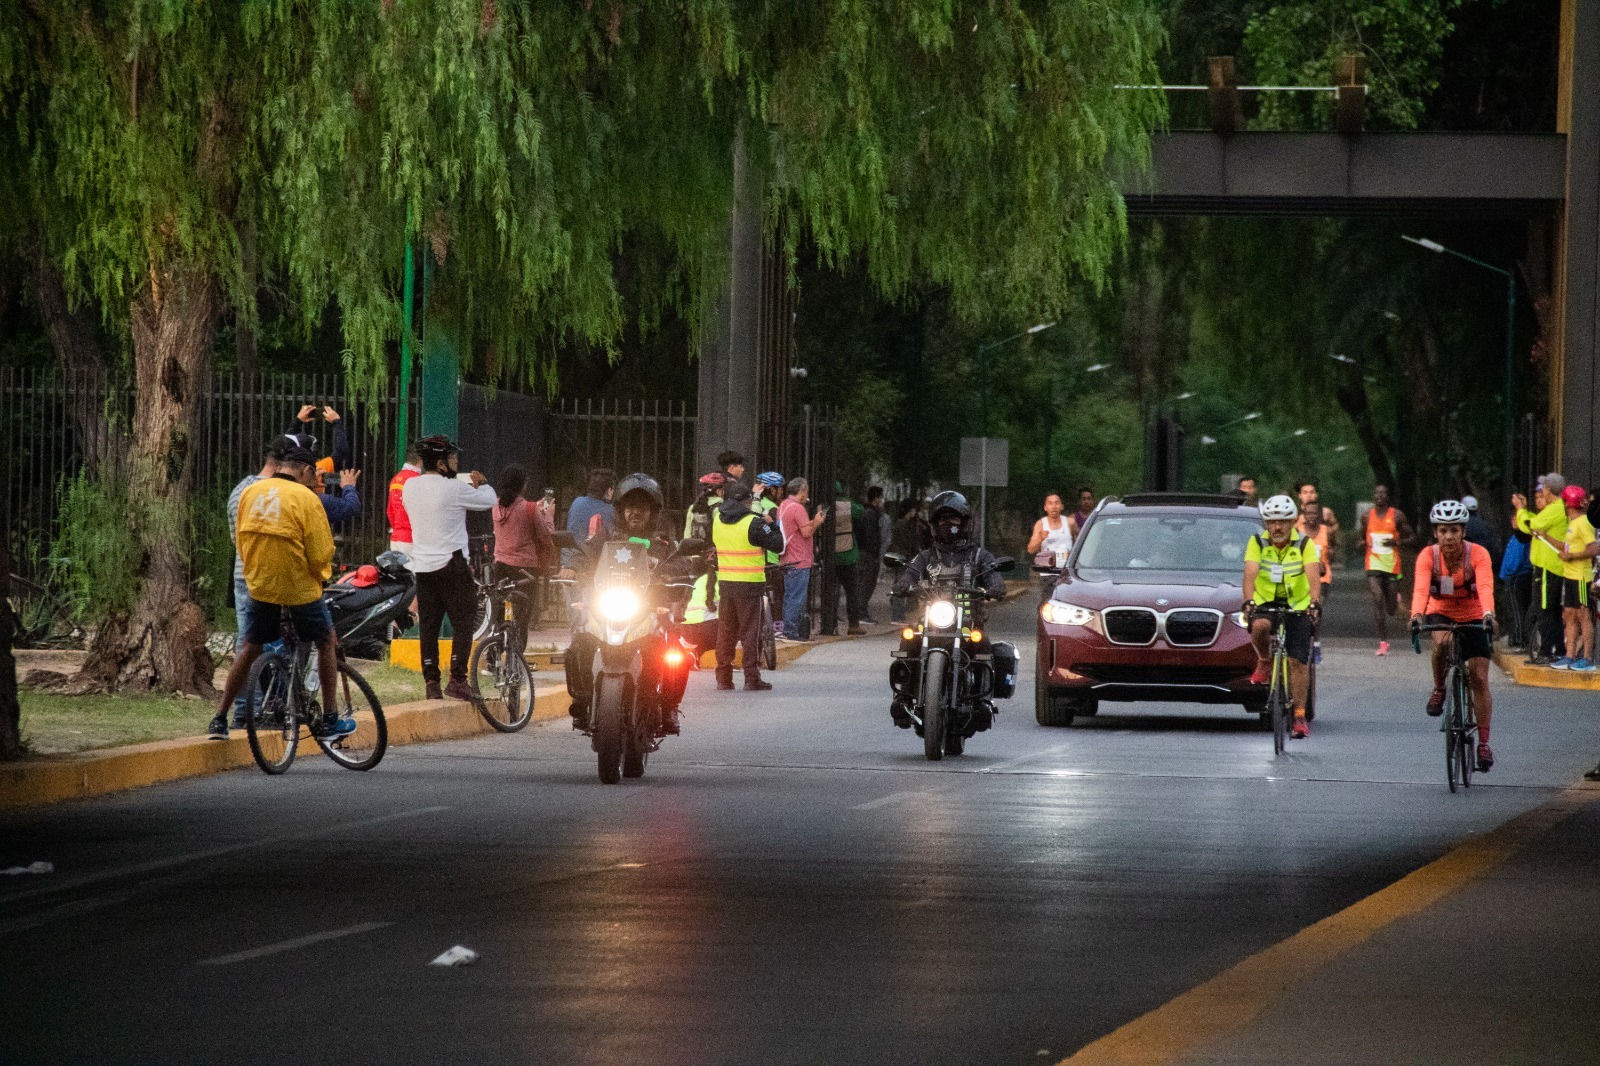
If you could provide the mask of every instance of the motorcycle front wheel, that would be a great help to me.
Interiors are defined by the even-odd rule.
[[[946,695],[946,678],[949,653],[941,648],[928,651],[922,666],[922,713],[924,732],[925,755],[928,760],[937,761],[943,759],[947,722]]]
[[[597,756],[598,776],[603,783],[614,784],[620,781],[624,742],[623,730],[624,726],[623,687],[621,680],[598,677],[595,682],[592,706],[592,719],[593,747]]]

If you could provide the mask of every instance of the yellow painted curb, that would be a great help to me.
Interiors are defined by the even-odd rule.
[[[246,735],[237,730],[225,742],[196,737],[0,764],[0,811],[109,794],[143,786],[254,766]],[[384,708],[390,746],[449,740],[491,732],[491,728],[469,703],[458,701],[413,701]],[[568,699],[563,687],[536,695],[533,718],[536,722],[566,715]],[[302,741],[301,755],[317,754],[314,741]]]
[[[1600,691],[1600,671],[1588,672],[1575,672],[1568,670],[1559,670],[1528,664],[1523,654],[1496,649],[1494,653],[1494,661],[1501,671],[1517,684],[1535,687],[1584,691]]]
[[[389,664],[417,673],[421,672],[420,640],[413,638],[399,638],[390,643]],[[542,649],[526,651],[524,657],[533,671],[547,671],[559,668],[561,652],[552,650]],[[451,654],[452,639],[442,637],[439,642],[441,663],[447,662]]]

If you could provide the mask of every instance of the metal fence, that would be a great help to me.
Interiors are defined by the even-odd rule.
[[[689,403],[673,401],[562,399],[550,413],[545,459],[546,483],[556,488],[562,508],[583,491],[591,471],[608,468],[619,478],[636,471],[647,472],[660,482],[669,512],[682,512],[692,502],[698,471],[694,469],[697,419]]]

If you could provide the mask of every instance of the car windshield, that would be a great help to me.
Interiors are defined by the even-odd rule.
[[[1241,572],[1248,539],[1262,528],[1257,520],[1232,516],[1124,514],[1104,515],[1089,525],[1074,564],[1081,569],[1118,570],[1153,570],[1231,573]]]

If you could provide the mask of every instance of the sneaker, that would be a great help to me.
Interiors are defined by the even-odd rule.
[[[1427,702],[1426,713],[1431,717],[1437,717],[1441,715],[1446,697],[1446,690],[1442,688],[1434,688]]]
[[[1595,663],[1585,658],[1580,658],[1574,661],[1570,669],[1576,672],[1594,672],[1597,668]]]
[[[859,624],[847,628],[847,635],[853,636],[866,634],[867,630]]]
[[[1526,663],[1533,666],[1549,666],[1553,660],[1545,656],[1537,653],[1528,656]]]
[[[443,698],[439,681],[429,681],[425,683],[425,700],[442,700]]]
[[[1550,669],[1561,670],[1566,670],[1571,668],[1575,660],[1565,655],[1551,661],[1547,664]]]
[[[1380,641],[1375,654],[1380,657],[1387,656],[1390,646],[1388,641]]]
[[[1291,739],[1304,739],[1308,738],[1310,733],[1308,721],[1305,716],[1303,714],[1295,716],[1290,733]]]
[[[207,736],[212,739],[227,739],[229,735],[229,727],[227,718],[219,712],[210,722],[207,729]]]
[[[716,684],[716,689],[724,691],[731,691],[735,687],[731,679],[724,680],[718,677]]]
[[[1477,756],[1478,764],[1477,768],[1479,772],[1487,772],[1491,770],[1494,764],[1494,759],[1492,751],[1487,743],[1479,743],[1477,751]]]
[[[474,694],[465,679],[459,679],[453,678],[444,689],[444,696],[449,699],[471,702],[475,699]]]
[[[780,643],[792,645],[802,645],[810,643],[810,641],[802,638],[784,635],[780,635],[775,639]]]
[[[875,625],[879,624],[877,621],[869,616],[861,618],[861,623],[868,625]]]
[[[752,680],[746,680],[743,686],[744,691],[771,691],[774,685],[760,678]]]
[[[357,725],[353,718],[341,716],[330,712],[319,719],[313,730],[314,735],[324,738],[347,736],[356,731]]]
[[[1268,684],[1270,677],[1270,664],[1264,660],[1258,660],[1256,667],[1250,678],[1251,685],[1262,686]]]

